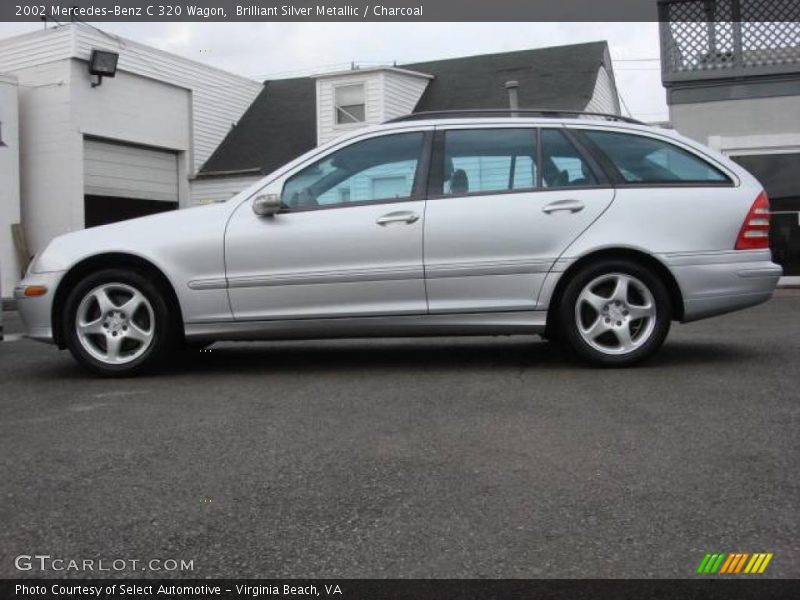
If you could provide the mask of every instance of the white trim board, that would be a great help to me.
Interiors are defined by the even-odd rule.
[[[784,134],[753,135],[745,136],[709,136],[708,142],[711,147],[727,155],[732,156],[744,154],[778,154],[800,152],[800,133],[788,133]]]

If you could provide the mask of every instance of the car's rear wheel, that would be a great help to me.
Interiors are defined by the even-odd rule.
[[[87,276],[73,289],[67,298],[64,309],[65,340],[70,351],[79,363],[96,373],[107,376],[126,376],[139,373],[156,366],[174,342],[175,335],[168,304],[159,288],[139,273],[121,269],[107,269]]]
[[[649,358],[663,343],[671,326],[672,310],[669,294],[663,282],[650,270],[636,262],[625,260],[604,260],[581,269],[568,283],[559,306],[560,331],[568,344],[581,358],[593,364],[604,366],[628,366]]]

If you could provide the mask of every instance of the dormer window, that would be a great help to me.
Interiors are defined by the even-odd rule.
[[[316,76],[317,126],[317,144],[321,145],[346,132],[411,113],[433,76],[394,67],[376,67],[321,74]]]
[[[366,117],[365,104],[365,90],[363,84],[349,84],[335,87],[335,112],[337,125],[346,125],[350,124],[363,123]]]

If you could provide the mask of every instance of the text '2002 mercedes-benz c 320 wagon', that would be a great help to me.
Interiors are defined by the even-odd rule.
[[[224,340],[456,335],[539,334],[565,344],[588,363],[627,367],[646,358],[662,345],[673,320],[687,322],[755,305],[769,299],[782,272],[769,253],[769,201],[757,180],[729,159],[677,134],[610,115],[540,111],[417,114],[357,132],[309,152],[225,202],[151,216],[58,236],[35,258],[15,294],[30,337],[68,348],[79,362],[103,376],[131,374],[167,361],[179,349]]]

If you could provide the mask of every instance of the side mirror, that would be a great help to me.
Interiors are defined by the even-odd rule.
[[[274,193],[264,193],[255,197],[252,203],[252,208],[254,213],[259,216],[273,216],[280,211],[283,206],[279,195]]]

